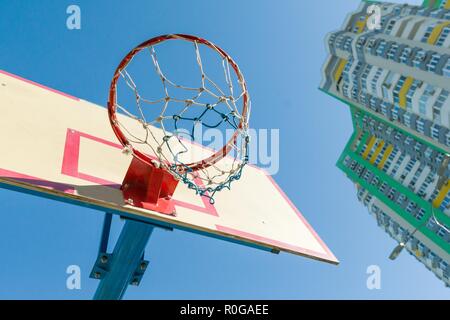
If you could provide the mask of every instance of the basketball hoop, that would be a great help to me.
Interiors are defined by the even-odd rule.
[[[174,207],[170,200],[180,180],[199,195],[209,198],[212,204],[215,192],[230,188],[231,183],[241,177],[243,167],[248,163],[249,134],[248,125],[250,110],[250,101],[245,80],[238,66],[226,52],[207,40],[191,35],[174,34],[155,37],[139,45],[128,53],[117,68],[111,82],[108,104],[109,118],[113,131],[124,148],[124,153],[134,156],[121,187],[126,202],[131,205],[169,214],[174,213]],[[189,86],[181,85],[169,79],[157,57],[155,47],[169,42],[173,40],[191,43],[194,47],[194,60],[200,76],[199,86]],[[152,99],[145,97],[141,89],[147,83],[138,83],[127,69],[139,55],[147,56],[149,64],[137,71],[142,72],[151,65],[162,86],[162,96]],[[198,128],[214,129],[234,132],[221,148],[211,150],[206,148],[202,140],[199,145],[195,138]],[[207,75],[201,53],[201,47],[212,51],[221,61],[226,89],[223,89]],[[120,79],[127,90],[131,90],[134,102],[119,103],[119,83]],[[128,121],[138,121],[143,132],[131,132],[127,127]],[[160,104],[162,112],[148,120],[147,112],[155,112]],[[172,96],[171,90],[191,94],[189,97]],[[190,130],[181,125],[188,122]],[[191,143],[185,139],[189,137],[196,143]],[[159,128],[157,132],[155,126]]]

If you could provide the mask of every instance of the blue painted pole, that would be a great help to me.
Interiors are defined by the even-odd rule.
[[[110,232],[112,221],[112,214],[110,213],[105,213],[103,226],[102,231],[102,237],[100,242],[99,253],[99,254],[108,252],[108,244]]]
[[[111,258],[109,270],[101,281],[94,296],[94,300],[119,300],[123,297],[128,286],[132,280],[133,275],[140,265],[145,248],[153,231],[154,227],[148,224],[132,220],[127,220],[123,228],[116,244]]]

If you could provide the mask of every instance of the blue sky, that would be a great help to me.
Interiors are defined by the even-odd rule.
[[[129,287],[125,299],[215,298],[332,299],[450,298],[450,292],[434,275],[412,257],[404,253],[395,263],[386,259],[395,244],[357,200],[354,186],[334,165],[352,132],[350,114],[345,105],[323,94],[317,89],[320,82],[320,69],[326,57],[323,40],[326,33],[339,28],[348,12],[357,8],[359,1],[267,1],[206,1],[119,1],[4,1],[0,2],[0,68],[7,71],[105,106],[111,74],[126,51],[147,38],[166,33],[192,33],[214,41],[236,58],[245,74],[253,100],[252,128],[280,128],[280,172],[274,177],[342,263],[338,267],[286,254],[275,255],[249,248],[180,231],[155,231],[145,253],[151,264],[140,287]],[[0,299],[91,299],[99,282],[88,277],[96,257],[103,216],[100,212],[3,190],[0,194],[0,212],[2,219],[0,226]],[[66,28],[66,8],[71,4],[80,5],[83,28],[71,31]],[[82,275],[81,290],[67,290],[66,285],[66,267],[73,264],[81,266]],[[368,290],[366,286],[366,268],[377,264],[381,269],[381,290]],[[113,241],[118,235],[123,222],[114,220]]]

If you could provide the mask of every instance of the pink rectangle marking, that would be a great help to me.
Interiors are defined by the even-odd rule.
[[[97,184],[114,188],[119,189],[121,185],[117,182],[109,181],[99,177],[84,173],[79,171],[79,165],[81,137],[118,149],[122,149],[121,145],[94,136],[68,128],[66,135],[66,141],[63,158],[63,162],[61,172],[63,174],[81,179]],[[196,211],[218,217],[218,213],[216,209],[209,201],[206,197],[201,197],[203,207],[175,199],[172,200],[176,206],[179,206]]]

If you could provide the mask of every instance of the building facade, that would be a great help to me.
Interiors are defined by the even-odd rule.
[[[421,262],[449,287],[450,285],[450,90],[450,0],[426,0],[422,6],[386,3],[374,1],[362,2],[357,11],[347,16],[343,29],[327,35],[326,42],[329,55],[322,71],[323,75],[321,90],[349,105],[353,121],[354,132],[337,164],[356,185],[358,198],[375,218],[379,226],[398,242],[405,244],[405,249]],[[378,28],[373,28],[369,21],[373,22],[373,4],[380,10]]]

